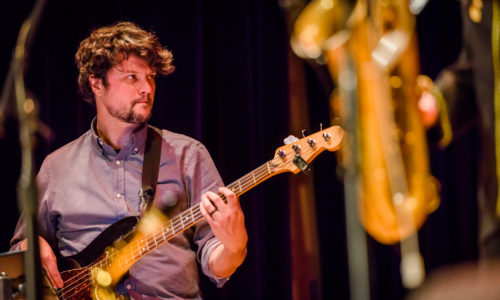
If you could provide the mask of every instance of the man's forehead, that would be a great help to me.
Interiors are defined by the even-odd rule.
[[[132,72],[136,73],[139,72],[156,73],[155,69],[151,66],[149,64],[145,59],[138,56],[134,54],[127,55],[129,56],[123,58],[119,63],[114,66],[114,70],[115,69],[120,72]]]

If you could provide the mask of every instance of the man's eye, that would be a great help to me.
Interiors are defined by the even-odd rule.
[[[136,79],[136,75],[135,74],[131,74],[126,77],[129,79],[131,79],[135,80]]]

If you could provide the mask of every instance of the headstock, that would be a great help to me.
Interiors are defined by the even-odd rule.
[[[307,168],[307,164],[311,162],[315,157],[325,150],[334,151],[341,147],[344,136],[344,132],[340,126],[332,126],[300,139],[292,140],[287,138],[290,143],[281,147],[276,150],[274,158],[272,162],[273,173],[290,172],[295,174],[301,171],[305,171]]]

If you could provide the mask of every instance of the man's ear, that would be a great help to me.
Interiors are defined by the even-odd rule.
[[[95,96],[100,96],[103,88],[102,79],[98,78],[97,79],[94,75],[90,75],[89,79],[89,84]]]

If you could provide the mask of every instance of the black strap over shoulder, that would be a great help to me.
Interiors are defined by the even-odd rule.
[[[143,211],[148,209],[153,201],[156,190],[159,168],[161,150],[162,138],[161,130],[155,127],[148,125],[147,138],[146,138],[142,176],[142,187],[139,191],[139,195],[141,202],[141,210]]]

